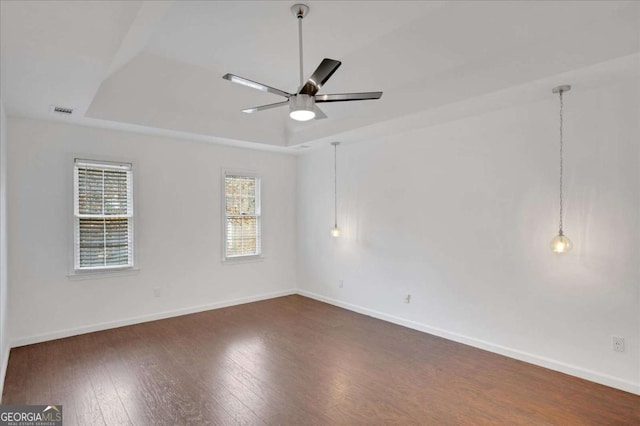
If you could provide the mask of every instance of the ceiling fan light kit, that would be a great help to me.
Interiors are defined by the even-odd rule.
[[[289,116],[293,119],[299,121],[306,121],[310,120],[314,118],[316,114],[314,110],[315,104],[315,100],[313,96],[305,95],[298,95],[290,98],[289,102],[290,110]]]
[[[237,84],[285,97],[287,100],[276,103],[244,109],[243,113],[253,113],[283,106],[288,105],[290,110],[289,116],[293,119],[299,121],[308,121],[314,119],[323,119],[327,117],[324,113],[315,103],[322,103],[380,99],[383,92],[372,92],[317,95],[318,92],[340,66],[341,62],[333,59],[325,58],[305,83],[303,76],[303,55],[302,20],[309,14],[309,6],[302,4],[296,4],[291,7],[291,11],[298,21],[299,39],[299,65],[300,85],[296,93],[290,93],[232,74],[225,74],[223,78]]]

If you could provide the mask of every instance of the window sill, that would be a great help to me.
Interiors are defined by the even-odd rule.
[[[262,255],[254,255],[250,256],[242,256],[226,258],[222,258],[222,263],[226,265],[237,265],[241,264],[250,263],[263,262],[266,258]]]
[[[75,271],[67,275],[68,280],[87,280],[109,278],[121,276],[137,275],[140,271],[140,269],[135,267],[128,268],[120,268],[97,270]]]

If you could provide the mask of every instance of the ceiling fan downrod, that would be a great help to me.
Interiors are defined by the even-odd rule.
[[[299,70],[300,88],[304,84],[303,61],[303,46],[302,25],[302,21],[305,16],[309,13],[309,7],[304,4],[296,4],[291,7],[292,12],[296,17],[298,21],[299,45]]]

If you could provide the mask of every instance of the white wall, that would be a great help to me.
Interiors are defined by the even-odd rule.
[[[0,98],[0,399],[1,399],[9,353],[9,345],[7,315],[7,309],[8,305],[7,300],[7,200],[6,196],[7,190],[7,140],[6,133],[7,121],[3,104]]]
[[[110,326],[231,303],[237,301],[290,292],[295,288],[295,157],[288,155],[246,150],[196,142],[26,119],[8,118],[8,176],[9,236],[11,247],[8,260],[11,301],[10,322],[13,345],[18,345]],[[68,277],[72,263],[72,165],[75,156],[83,158],[124,160],[134,163],[135,244],[138,273],[90,280],[75,280]],[[264,261],[239,264],[221,263],[221,178],[222,168],[257,171],[262,175]],[[161,288],[161,297],[154,298],[153,287]]]
[[[298,162],[298,236],[299,258],[298,282],[302,293],[446,337],[638,393],[640,380],[640,269],[639,85],[637,81],[586,91],[576,87],[566,95],[565,232],[574,242],[574,250],[563,257],[550,252],[550,242],[558,227],[558,99],[551,95],[544,101],[496,111],[432,127],[339,147],[339,223],[345,236],[334,241],[328,234],[333,223],[332,176],[332,146],[303,154]],[[626,353],[612,352],[611,335],[625,336]],[[412,294],[411,304],[402,303],[406,294]]]

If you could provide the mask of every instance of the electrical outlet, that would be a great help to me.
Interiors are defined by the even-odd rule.
[[[624,337],[618,336],[612,336],[612,349],[615,351],[620,352],[624,352],[625,350],[625,344]]]
[[[339,288],[343,288],[344,286],[344,280],[339,280],[339,285],[338,283]]]
[[[411,295],[409,294],[404,298],[404,302],[407,304],[409,304],[411,301]]]
[[[156,298],[161,296],[161,288],[157,287],[154,287],[153,290],[154,297],[156,297]]]

